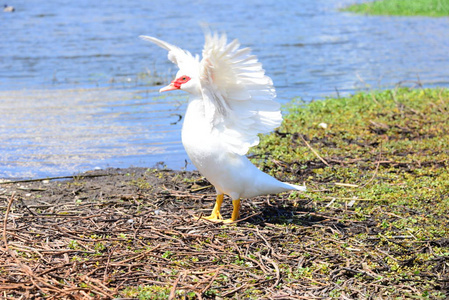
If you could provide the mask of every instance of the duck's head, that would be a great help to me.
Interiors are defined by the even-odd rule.
[[[189,72],[184,72],[183,70],[179,70],[174,80],[168,85],[160,89],[159,92],[162,92],[176,90],[181,90],[194,94],[200,93],[200,86],[198,78],[198,75],[194,74],[189,74]]]

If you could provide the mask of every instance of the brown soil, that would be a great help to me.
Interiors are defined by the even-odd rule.
[[[337,208],[320,213],[317,204],[305,198],[289,200],[287,195],[259,197],[242,203],[242,220],[236,225],[227,226],[194,219],[193,215],[209,214],[215,199],[214,189],[198,173],[140,169],[136,169],[96,171],[65,181],[58,180],[8,183],[0,184],[3,234],[0,251],[0,298],[5,299],[106,299],[135,296],[137,287],[142,286],[141,297],[146,291],[147,299],[213,299],[234,297],[245,298],[253,296],[258,299],[321,299],[332,295],[333,288],[347,286],[346,299],[366,298],[384,295],[386,290],[410,293],[420,284],[442,291],[448,291],[447,261],[428,260],[430,273],[417,275],[417,279],[388,278],[389,266],[385,261],[395,257],[394,253],[369,258],[378,261],[377,267],[368,266],[365,262],[371,250],[389,251],[385,241],[374,238],[381,229],[377,221],[372,220],[358,221],[351,218],[351,211]],[[415,249],[402,249],[410,252],[410,260],[401,262],[405,266],[413,263],[413,251],[432,251],[432,245],[449,246],[449,240],[436,240],[417,244]],[[373,239],[343,251],[340,245],[362,233],[372,234]],[[331,272],[316,273],[302,276],[312,264],[323,264],[323,268],[330,268]],[[229,216],[232,206],[227,200],[222,211],[224,216]],[[402,239],[398,236],[393,242],[400,244]],[[317,233],[323,238],[317,240]]]

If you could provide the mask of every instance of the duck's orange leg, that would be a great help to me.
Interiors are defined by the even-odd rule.
[[[233,211],[230,219],[224,220],[223,219],[223,223],[227,224],[232,223],[238,220],[240,216],[240,208],[241,206],[240,199],[239,199],[231,201],[233,202]]]
[[[218,194],[216,200],[214,207],[210,216],[206,217],[202,217],[200,218],[216,222],[222,222],[223,220],[223,219],[220,212],[221,206],[223,202],[224,195],[222,194]]]
[[[214,222],[228,224],[232,223],[238,220],[240,216],[240,210],[241,204],[240,199],[235,200],[231,201],[233,202],[233,211],[230,219],[223,220],[222,216],[220,212],[221,206],[223,202],[224,196],[222,193],[221,195],[217,195],[216,201],[213,209],[210,216],[204,217],[194,217],[197,219],[203,219],[208,220]]]

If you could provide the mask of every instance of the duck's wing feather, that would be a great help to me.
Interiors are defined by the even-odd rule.
[[[279,104],[273,100],[276,96],[272,80],[267,76],[256,56],[251,54],[251,50],[247,48],[240,49],[238,39],[228,43],[225,35],[206,33],[206,38],[202,60],[200,64],[200,77],[206,116],[212,124],[213,134],[217,134],[224,143],[229,151],[242,155],[246,154],[251,147],[259,143],[258,133],[268,133],[281,124],[282,118]]]
[[[175,64],[182,70],[190,70],[190,72],[198,72],[199,68],[199,57],[197,56],[194,57],[191,53],[171,44],[164,41],[158,39],[154,37],[141,35],[140,38],[146,41],[152,42],[162,48],[168,50],[168,59]]]

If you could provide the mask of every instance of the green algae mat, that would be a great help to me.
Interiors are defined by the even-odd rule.
[[[411,16],[441,17],[449,16],[449,0],[381,0],[379,1],[373,1],[364,3],[354,4],[343,9],[343,11],[373,15]]]
[[[282,180],[307,185],[308,192],[266,196],[242,201],[242,221],[227,226],[194,219],[192,215],[209,214],[215,200],[215,190],[198,173],[151,169],[110,169],[81,174],[67,181],[46,179],[29,182],[0,182],[0,206],[3,234],[0,243],[0,295],[5,299],[310,299],[446,299],[449,295],[449,131],[449,91],[445,89],[397,89],[385,91],[359,93],[350,97],[305,103],[298,99],[290,107],[282,127],[272,134],[262,137],[261,144],[251,152],[251,158],[260,168]],[[226,198],[222,212],[225,218],[232,210],[231,201]]]

